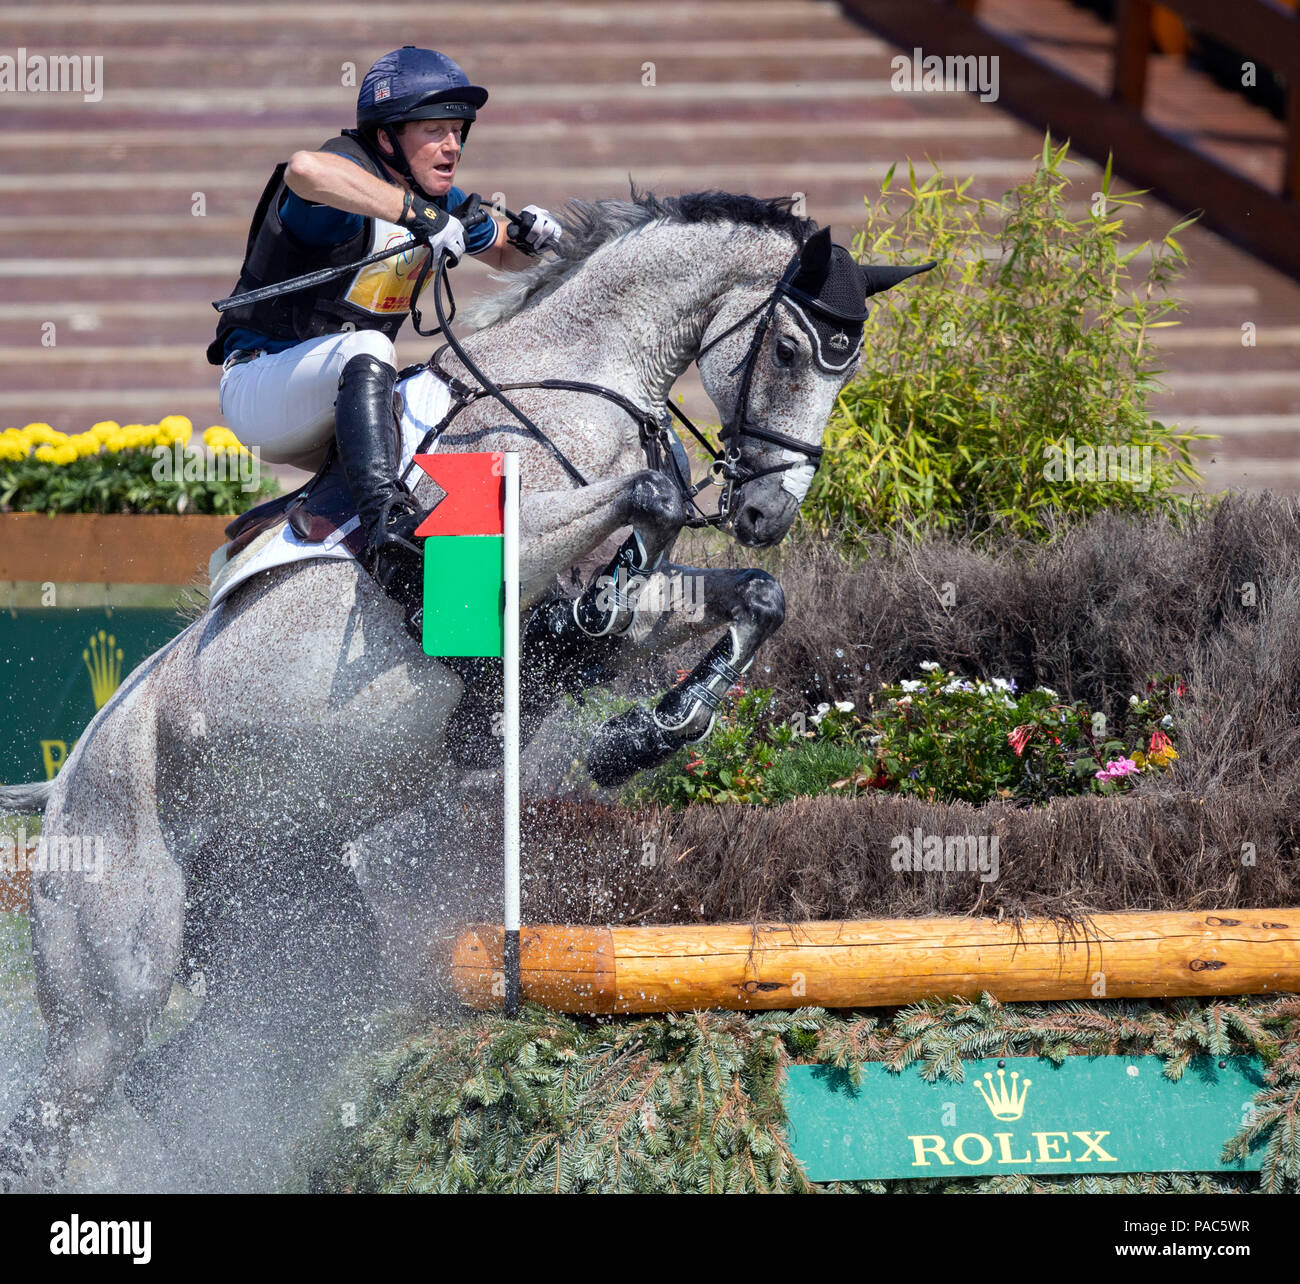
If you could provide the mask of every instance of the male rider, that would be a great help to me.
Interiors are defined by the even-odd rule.
[[[420,517],[407,490],[396,481],[400,458],[393,406],[396,360],[393,341],[411,307],[412,288],[427,257],[445,249],[453,266],[466,251],[499,268],[517,268],[561,238],[561,226],[545,209],[524,207],[534,218],[527,228],[488,218],[467,231],[453,213],[467,198],[452,181],[471,124],[488,97],[451,59],[435,51],[406,46],[379,58],[363,79],[357,102],[357,128],[328,141],[317,151],[297,151],[273,173],[255,213],[235,294],[353,261],[416,236],[423,245],[322,285],[224,312],[207,359],[223,366],[219,401],[225,422],[246,446],[258,445],[268,461],[318,466],[333,435],[366,539],[362,565],[409,610],[419,601],[422,581],[421,554],[411,537]]]

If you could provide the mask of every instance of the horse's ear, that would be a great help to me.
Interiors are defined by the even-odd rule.
[[[794,287],[814,296],[819,292],[829,269],[832,247],[830,227],[824,227],[807,239],[801,248],[797,273],[791,283]]]
[[[863,276],[866,298],[889,289],[916,274],[928,271],[938,265],[935,261],[920,265],[907,267],[879,265],[861,265],[860,269]]]

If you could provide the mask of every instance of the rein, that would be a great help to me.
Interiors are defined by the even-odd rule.
[[[622,409],[637,423],[642,450],[649,468],[666,472],[665,462],[672,461],[671,475],[685,501],[695,512],[684,525],[694,528],[723,525],[729,518],[736,488],[758,478],[798,466],[795,459],[754,471],[741,462],[741,441],[748,436],[803,455],[818,467],[824,448],[754,425],[745,426],[752,378],[765,334],[778,304],[785,294],[823,312],[828,308],[789,285],[799,265],[801,249],[797,249],[783,275],[767,297],[727,329],[704,344],[695,357],[696,364],[714,345],[763,313],[748,350],[730,374],[743,371],[738,414],[718,433],[724,449],[715,448],[694,423],[669,400],[666,409],[695,436],[713,460],[703,480],[692,485],[669,441],[668,420],[656,418],[613,389],[586,381],[549,379],[498,384],[488,378],[474,362],[454,334],[444,308],[442,289],[445,282],[455,316],[455,304],[447,274],[446,253],[442,252],[432,273],[438,327],[423,332],[416,303],[428,276],[429,262],[415,284],[412,314],[417,333],[428,335],[443,333],[447,341],[424,363],[401,372],[400,378],[426,368],[446,384],[455,400],[443,418],[425,433],[415,453],[425,453],[464,409],[484,397],[493,397],[555,457],[578,487],[590,484],[545,432],[504,394],[509,391],[538,389],[584,393],[601,397]],[[481,387],[474,388],[440,368],[440,358],[449,346]],[[695,497],[710,484],[724,487],[716,514],[705,514]],[[860,320],[865,318],[831,312],[841,320]],[[413,463],[401,477],[404,483]]]

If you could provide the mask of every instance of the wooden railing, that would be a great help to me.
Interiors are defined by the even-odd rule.
[[[1158,6],[1150,0],[1117,0],[1112,97],[1140,114],[1145,106],[1148,59],[1156,10],[1172,11],[1219,41],[1282,74],[1287,81],[1286,139],[1281,194],[1290,200],[1300,199],[1300,25],[1294,5],[1288,10],[1263,0],[1162,0]],[[974,14],[977,0],[963,0],[964,11]]]
[[[1186,210],[1201,209],[1205,222],[1274,265],[1300,278],[1300,20],[1296,0],[1283,4],[1268,0],[1116,0],[1111,87],[1106,95],[1033,56],[1011,37],[979,23],[979,0],[841,0],[844,8],[880,34],[909,50],[917,45],[940,56],[997,56],[1000,61],[1000,105],[1072,141],[1079,150],[1101,160],[1113,152],[1117,169]],[[1280,186],[1273,191],[1157,128],[1146,115],[1148,63],[1153,31],[1168,32],[1174,15],[1285,78],[1288,89],[1284,164]]]

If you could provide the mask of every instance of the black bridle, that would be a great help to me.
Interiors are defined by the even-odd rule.
[[[713,459],[705,478],[695,485],[672,448],[667,422],[650,414],[613,389],[584,381],[554,379],[498,384],[489,379],[473,361],[450,328],[442,297],[443,283],[451,294],[444,251],[432,272],[437,328],[421,331],[415,304],[428,271],[417,280],[412,307],[413,321],[420,334],[444,334],[447,340],[423,366],[413,367],[402,376],[426,367],[445,382],[453,395],[453,404],[437,425],[427,431],[415,453],[425,453],[464,408],[483,397],[492,396],[541,443],[548,448],[577,486],[589,483],[546,433],[505,395],[506,391],[541,389],[595,394],[619,406],[638,424],[641,446],[649,467],[670,473],[694,515],[684,524],[690,527],[721,526],[730,518],[736,490],[759,477],[801,466],[796,458],[756,470],[742,461],[744,438],[753,438],[801,456],[818,468],[824,448],[747,422],[750,387],[765,336],[778,305],[785,299],[840,324],[861,323],[868,313],[844,313],[791,285],[800,265],[801,246],[769,294],[735,323],[703,344],[695,358],[696,364],[711,348],[762,314],[746,353],[729,374],[742,372],[737,411],[719,433],[722,449],[715,448],[683,412],[669,400],[666,408],[696,438]],[[440,359],[449,346],[481,387],[472,388],[441,368]],[[695,497],[710,484],[723,487],[716,513],[705,514]]]

